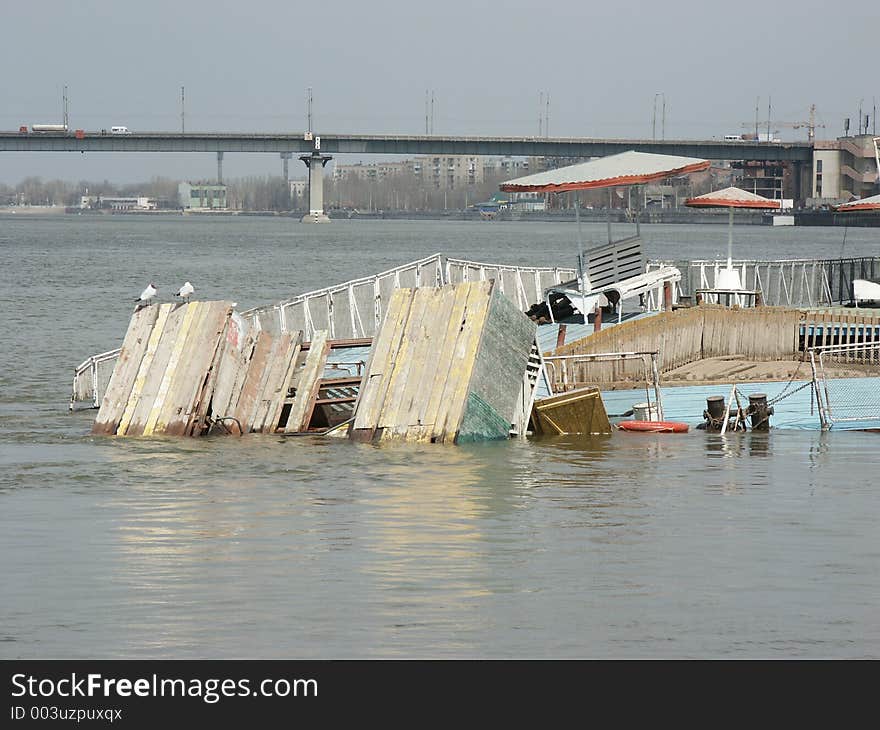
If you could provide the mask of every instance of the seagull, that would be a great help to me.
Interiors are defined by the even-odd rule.
[[[157,289],[152,282],[143,291],[138,299],[134,300],[141,305],[146,305],[154,298],[157,293]]]
[[[184,300],[188,299],[190,295],[194,292],[194,288],[190,282],[186,281],[182,287],[178,291],[175,296],[177,296]]]

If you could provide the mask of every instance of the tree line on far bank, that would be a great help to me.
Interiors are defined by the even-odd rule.
[[[416,181],[405,175],[390,175],[381,179],[369,180],[354,178],[333,179],[330,175],[324,179],[324,209],[417,211],[462,210],[488,201],[498,193],[503,176],[488,177],[476,184],[444,189]],[[0,206],[27,205],[79,207],[83,196],[118,197],[145,197],[155,199],[159,208],[179,209],[178,180],[164,177],[154,177],[148,182],[120,184],[106,180],[73,182],[57,179],[47,180],[31,175],[15,185],[0,184]],[[280,176],[251,176],[227,180],[227,207],[232,210],[288,212],[308,210],[308,189],[299,194]],[[606,189],[584,191],[579,194],[580,206],[602,208],[611,203],[611,207],[642,207],[647,203],[633,189],[624,194],[625,188],[618,188],[611,197]],[[677,199],[706,192],[721,183],[730,184],[728,171],[712,170],[676,180]],[[549,209],[570,208],[573,202],[570,194],[550,195],[547,204]]]

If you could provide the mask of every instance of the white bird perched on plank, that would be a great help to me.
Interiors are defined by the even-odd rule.
[[[143,306],[147,304],[154,298],[157,293],[157,288],[151,282],[143,291],[138,299],[134,301]]]
[[[194,292],[194,288],[190,282],[186,281],[182,287],[178,291],[175,296],[177,296],[184,300],[189,298],[190,295]]]

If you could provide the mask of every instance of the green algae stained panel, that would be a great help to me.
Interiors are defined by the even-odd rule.
[[[495,286],[492,291],[490,304],[468,390],[468,400],[456,441],[458,443],[491,438],[507,438],[514,419],[531,348],[536,332],[536,324],[529,319]]]

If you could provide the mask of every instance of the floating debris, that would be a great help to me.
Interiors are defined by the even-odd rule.
[[[611,434],[612,428],[598,388],[586,387],[535,401],[532,416],[533,431],[534,435],[591,434]]]
[[[526,423],[533,399],[537,373],[530,365],[535,343],[536,326],[490,280],[431,288],[400,288],[393,292],[382,328],[376,337],[349,435],[354,440],[364,441],[393,439],[450,443],[507,438],[518,423]]]

